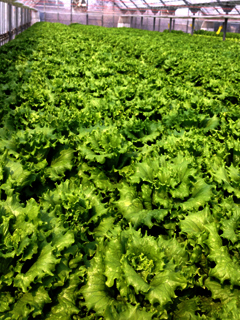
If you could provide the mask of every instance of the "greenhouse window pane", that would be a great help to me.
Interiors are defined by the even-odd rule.
[[[118,3],[117,3],[119,7],[125,9],[123,8],[127,8],[126,7],[123,3],[119,1]]]
[[[197,5],[198,4],[211,3],[212,2],[216,3],[216,0],[197,0],[199,1],[189,0],[191,1],[186,1],[190,4]]]
[[[226,3],[226,2],[234,4],[239,4],[240,1],[238,0],[224,1],[226,0],[220,0],[217,2],[221,2]]]
[[[173,1],[169,0],[171,1],[165,1],[165,4],[171,6],[180,6],[185,5],[187,4],[183,2],[185,1],[178,0],[180,1]]]
[[[153,6],[160,5],[162,4],[160,0],[147,0],[149,1],[145,1],[150,5],[148,6],[152,6],[155,5]]]
[[[215,7],[216,11],[217,9],[219,13],[223,15],[225,14],[224,10],[220,7]]]
[[[135,4],[134,7],[143,8],[147,7],[147,6],[143,1],[139,0],[133,0],[131,4],[131,1],[127,0],[129,1],[124,1],[128,7],[129,6],[132,4],[133,6],[133,2]]]
[[[125,1],[125,3],[129,9],[136,9],[137,7],[137,5],[133,2],[135,1]]]
[[[236,6],[231,13],[232,14],[239,14],[240,12],[240,6]]]

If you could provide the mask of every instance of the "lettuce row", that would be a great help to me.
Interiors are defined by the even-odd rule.
[[[176,296],[174,292],[177,289],[185,289],[192,276],[194,269],[186,267],[187,253],[181,245],[175,240],[168,240],[160,239],[157,242],[154,237],[141,235],[141,230],[137,231],[130,227],[129,229],[120,232],[113,229],[109,230],[110,235],[107,240],[99,242],[96,254],[92,261],[92,264],[88,272],[88,280],[87,285],[83,287],[82,292],[89,309],[94,309],[97,313],[107,319],[127,317],[129,319],[133,319],[137,316],[141,319],[150,319],[154,318],[167,319],[167,315],[165,308]],[[173,250],[170,256],[167,248],[170,244]]]
[[[239,308],[239,123],[239,45],[216,40],[206,43],[206,39],[182,34],[153,33],[142,30],[113,30],[89,26],[40,23],[25,31],[14,40],[0,48],[0,252],[0,319],[84,319],[93,320],[116,319],[239,319]]]

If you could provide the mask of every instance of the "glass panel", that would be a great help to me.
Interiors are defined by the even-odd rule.
[[[196,4],[209,3],[213,2],[216,3],[216,0],[200,0],[194,1],[196,0],[189,0],[188,3],[192,4]]]
[[[163,6],[164,2],[165,3],[167,2],[164,0],[165,1],[155,0],[146,0],[146,1],[149,5],[150,6],[156,7],[157,6]]]
[[[166,6],[171,6],[176,7],[180,6],[180,8],[176,10],[175,15],[192,15],[192,13],[186,5],[186,2],[183,0],[114,0],[115,5],[116,4],[115,8],[128,9],[128,8],[133,11],[139,8],[146,9],[157,7],[163,8],[165,3]],[[193,8],[200,9],[196,13],[196,15],[200,15],[203,13],[209,15],[221,15],[225,14],[223,7],[219,6],[219,2],[223,2],[226,3],[226,0],[186,0],[191,10],[191,3]],[[48,7],[48,11],[52,9],[51,11],[62,11],[59,9],[63,8],[71,11],[71,0],[17,0],[18,1],[23,3],[26,5],[36,6],[36,8],[42,9],[43,6]],[[113,6],[113,0],[88,0],[88,11],[101,11]],[[231,15],[240,15],[240,0],[232,0],[228,3],[238,4],[235,9],[233,9],[228,13]],[[72,0],[74,4],[74,2],[80,3],[83,0]],[[74,12],[77,13],[77,12],[74,6]]]
[[[240,14],[240,6],[236,6],[232,11],[231,14]]]
[[[148,7],[146,3],[143,2],[145,1],[139,0],[134,0],[134,2],[138,8],[147,8]],[[155,0],[151,0],[149,1],[153,1]],[[157,0],[158,2],[159,4],[159,0]],[[148,3],[147,0],[146,2]]]
[[[171,6],[179,6],[186,5],[186,3],[183,3],[185,2],[180,0],[176,1],[170,0],[165,0],[165,4]]]

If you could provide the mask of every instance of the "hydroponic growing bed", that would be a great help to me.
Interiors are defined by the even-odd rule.
[[[240,309],[239,223],[240,219],[240,148],[239,144],[240,128],[240,49],[238,43],[187,35],[176,33],[162,33],[124,29],[108,29],[91,26],[37,23],[0,49],[0,302],[0,319],[44,319],[49,320],[88,319],[117,320],[180,319],[239,319]]]

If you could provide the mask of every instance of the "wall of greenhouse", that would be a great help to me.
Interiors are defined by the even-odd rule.
[[[77,23],[95,25],[107,27],[120,27],[122,17],[130,15],[133,16],[122,26],[136,28],[152,31],[153,30],[159,31],[161,32],[169,28],[169,19],[160,18],[169,14],[169,10],[157,9],[151,9],[125,8],[124,10],[119,6],[120,2],[123,6],[124,1],[100,0],[39,0],[34,7],[40,12],[40,21],[57,22],[66,24]],[[179,19],[177,15],[173,14],[172,25],[172,30],[180,30],[188,33],[192,32],[191,27],[192,19]],[[204,20],[196,19],[194,29],[197,30],[201,29]],[[186,9],[184,15],[192,15],[191,10]],[[198,16],[202,16],[202,12],[199,11],[194,15]],[[126,2],[126,6],[130,3]],[[231,29],[227,31],[232,32]],[[232,31],[234,32],[239,32],[239,31]]]
[[[39,10],[40,16],[40,21],[55,22],[66,24],[76,23],[94,25],[108,27],[119,27],[121,24],[121,18],[125,15],[116,7],[112,1],[108,2],[104,1],[104,6],[102,1],[95,2],[91,5],[87,4],[83,8],[82,6],[76,7],[73,2],[69,1],[63,2],[59,0],[43,0],[38,2],[38,4],[34,7]],[[151,31],[153,30],[161,32],[169,28],[169,19],[158,19],[165,12],[159,12],[154,16],[151,10],[145,10],[144,14],[136,10],[129,13],[133,15],[123,26],[128,27],[142,29]],[[176,17],[173,21],[173,30],[181,30],[190,34],[191,31],[191,19],[187,20],[181,20]],[[196,21],[195,30],[200,29],[202,21]],[[153,15],[150,17],[147,15]]]
[[[0,2],[0,46],[11,40],[15,38],[15,36],[23,31],[28,28],[31,24],[31,10],[26,8],[18,7],[15,6],[8,3],[2,2]]]

